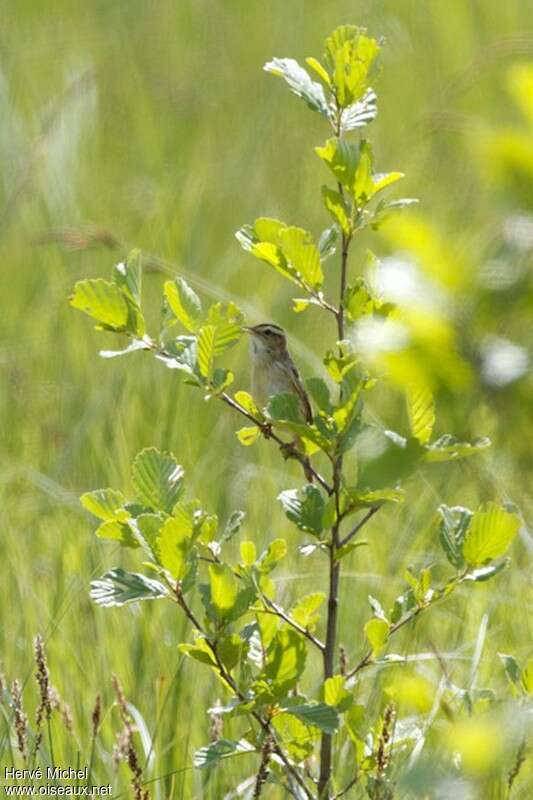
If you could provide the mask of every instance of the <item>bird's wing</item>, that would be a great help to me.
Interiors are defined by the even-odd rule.
[[[297,369],[292,361],[283,362],[283,368],[288,374],[293,390],[300,400],[301,408],[306,422],[311,424],[313,421],[313,417],[312,410],[308,395],[304,387]]]

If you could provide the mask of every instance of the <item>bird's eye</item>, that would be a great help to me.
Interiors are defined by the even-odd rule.
[[[268,329],[265,330],[265,335],[270,336],[272,335],[272,330]]]

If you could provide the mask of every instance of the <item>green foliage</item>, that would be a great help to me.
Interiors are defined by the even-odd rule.
[[[205,305],[181,275],[164,283],[161,322],[157,337],[148,336],[141,307],[142,257],[137,250],[113,270],[111,282],[97,279],[77,282],[70,304],[97,320],[100,329],[128,336],[129,344],[120,351],[104,351],[107,356],[145,349],[205,394],[247,420],[235,433],[242,446],[269,439],[304,470],[305,483],[279,493],[282,510],[294,527],[285,538],[272,538],[261,551],[256,530],[248,530],[240,543],[232,542],[243,521],[242,511],[232,513],[224,530],[198,499],[186,499],[183,469],[171,454],[147,447],[132,462],[133,500],[109,488],[82,495],[81,504],[100,521],[97,535],[143,553],[145,567],[157,575],[158,580],[117,568],[92,583],[91,595],[97,604],[112,606],[145,599],[170,599],[192,631],[192,641],[179,641],[179,652],[217,679],[217,688],[228,697],[212,711],[234,739],[222,735],[194,755],[195,767],[217,767],[222,760],[246,753],[262,758],[260,774],[296,796],[328,798],[349,792],[334,775],[347,752],[361,788],[373,799],[392,796],[398,764],[410,774],[426,740],[470,710],[495,701],[496,693],[475,685],[486,630],[480,629],[469,687],[453,687],[445,670],[438,692],[426,677],[397,672],[396,664],[429,660],[428,653],[385,653],[399,632],[439,602],[500,574],[509,562],[502,559],[521,525],[517,514],[490,502],[474,513],[463,507],[441,505],[438,538],[447,563],[428,566],[424,553],[414,566],[405,565],[393,524],[410,537],[418,515],[414,503],[403,523],[380,510],[381,534],[394,544],[395,580],[403,581],[402,593],[388,606],[369,595],[373,618],[363,624],[355,603],[349,604],[350,652],[338,651],[338,606],[349,594],[347,577],[360,579],[363,570],[348,572],[348,562],[366,558],[365,570],[379,572],[378,542],[357,535],[383,506],[403,502],[432,484],[425,472],[431,463],[454,461],[482,453],[490,443],[486,437],[463,443],[447,433],[432,440],[437,423],[435,398],[444,376],[466,382],[469,374],[460,357],[443,358],[454,342],[450,320],[393,302],[380,287],[381,266],[370,252],[365,275],[358,274],[349,249],[365,228],[383,229],[398,250],[414,251],[419,261],[432,261],[434,283],[444,273],[439,247],[432,245],[424,225],[394,226],[394,213],[417,202],[409,197],[393,200],[382,194],[404,176],[401,172],[376,172],[371,142],[350,135],[376,118],[376,95],[369,82],[381,46],[362,29],[348,25],[339,28],[327,39],[323,59],[306,59],[318,82],[292,58],[276,58],[265,65],[330,126],[329,138],[316,151],[336,183],[322,188],[322,201],[332,222],[317,239],[306,229],[262,216],[236,233],[242,248],[301,290],[303,297],[294,298],[294,311],[329,315],[337,331],[323,358],[324,371],[305,380],[313,415],[302,414],[301,399],[294,391],[270,395],[266,408],[244,389],[226,393],[235,376],[221,361],[249,328],[235,303]],[[298,551],[317,560],[316,581],[329,576],[329,590],[304,593],[285,607],[285,597],[272,573],[297,551],[298,530],[314,537]],[[369,392],[377,385],[381,395],[388,382],[406,396],[409,431],[405,436],[385,428],[368,404]],[[512,656],[501,656],[513,693],[524,695],[532,689],[531,665],[521,668]],[[364,336],[376,328],[403,334],[389,350],[378,342],[374,359],[365,352]],[[355,703],[359,697],[370,697],[358,675],[370,665],[377,671],[371,704]],[[199,453],[217,457],[207,435]],[[392,676],[383,689],[380,670],[386,666]],[[340,272],[340,292],[329,296]],[[367,544],[369,556],[358,553]]]

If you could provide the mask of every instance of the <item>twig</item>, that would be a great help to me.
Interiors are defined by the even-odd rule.
[[[242,415],[259,428],[265,438],[269,438],[276,442],[285,453],[288,453],[289,457],[294,458],[301,464],[305,471],[308,471],[330,496],[333,492],[332,488],[327,482],[311,465],[309,460],[306,456],[299,452],[294,444],[286,442],[273,431],[271,425],[258,419],[252,414],[245,409],[226,392],[222,392],[218,397],[234,410]]]
[[[261,594],[262,598],[266,605],[269,607],[270,611],[267,610],[263,613],[270,613],[281,618],[285,622],[291,626],[291,627],[310,641],[322,652],[325,650],[325,645],[311,633],[308,629],[301,626],[293,619],[279,606],[265,595]]]
[[[340,544],[341,547],[347,544],[361,529],[372,517],[375,513],[379,510],[380,506],[373,506],[367,513],[341,541]]]

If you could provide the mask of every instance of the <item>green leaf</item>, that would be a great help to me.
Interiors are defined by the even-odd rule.
[[[515,658],[511,655],[501,653],[497,653],[504,667],[506,675],[509,681],[516,689],[520,689],[520,681],[521,673],[520,668]]]
[[[244,427],[236,431],[236,435],[240,443],[245,446],[251,446],[260,438],[261,434],[261,429],[255,425],[253,426]]]
[[[533,659],[530,658],[523,669],[521,673],[521,684],[526,693],[530,694],[533,693]]]
[[[440,523],[439,534],[440,542],[448,560],[455,568],[460,569],[464,566],[464,561],[462,553],[463,544],[466,533],[471,521],[472,513],[469,509],[460,506],[454,507],[449,507],[445,505],[441,505],[438,510],[442,518]]]
[[[419,386],[411,386],[406,392],[406,398],[410,427],[412,435],[422,444],[427,444],[431,436],[435,421],[435,409],[433,397],[431,393],[427,388]]]
[[[315,625],[319,618],[318,610],[325,600],[325,594],[321,592],[309,594],[297,601],[295,605],[291,608],[289,613],[291,618],[304,628],[311,631],[314,629]]]
[[[366,638],[371,646],[373,658],[374,657],[378,656],[383,650],[388,639],[389,633],[389,625],[387,621],[379,618],[374,618],[365,624],[364,629]]]
[[[254,746],[244,739],[237,741],[239,742],[226,739],[218,739],[218,740],[196,751],[193,757],[193,763],[195,767],[202,768],[215,767],[223,759],[229,758],[235,756],[255,752]]]
[[[510,559],[507,558],[497,563],[482,567],[472,570],[465,576],[465,580],[477,582],[483,582],[490,579],[504,570],[509,566]]]
[[[475,455],[483,451],[491,445],[491,441],[486,437],[481,437],[475,440],[471,443],[464,442],[460,442],[451,435],[447,434],[441,437],[432,444],[426,447],[426,451],[424,455],[424,460],[430,462],[443,462],[457,460]]]
[[[309,483],[300,490],[284,490],[278,497],[288,518],[302,530],[318,536],[323,530],[323,518],[325,506],[325,502],[319,488]]]
[[[346,678],[341,675],[337,675],[330,678],[326,679],[323,690],[324,700],[327,705],[335,707],[342,713],[348,709],[353,703],[353,695],[345,687]]]
[[[217,642],[217,650],[219,657],[226,669],[230,671],[246,656],[248,645],[238,634],[233,633],[223,637]]]
[[[208,569],[209,575],[211,594],[211,602],[216,613],[223,618],[228,616],[234,608],[237,600],[238,588],[237,580],[232,571],[227,565],[221,564],[210,564]]]
[[[305,381],[306,387],[314,403],[320,410],[330,414],[333,408],[331,401],[329,388],[323,379],[316,377],[312,377]]]
[[[323,66],[316,58],[312,57],[308,57],[306,60],[307,65],[311,67],[326,85],[330,86],[330,78],[327,72]]]
[[[405,498],[405,493],[400,489],[386,488],[374,491],[362,491],[356,488],[348,488],[345,490],[351,512],[364,508],[378,507],[387,502],[403,502]]]
[[[361,99],[343,109],[340,116],[340,132],[342,136],[349,131],[364,127],[377,116],[377,97],[374,91],[369,88],[365,93]]]
[[[355,322],[359,321],[362,317],[373,313],[376,306],[374,299],[366,283],[363,279],[358,279],[353,286],[348,286],[344,298],[343,305],[350,321]]]
[[[328,106],[322,85],[313,81],[305,69],[298,64],[298,62],[291,58],[274,58],[264,65],[264,70],[278,76],[284,78],[293,93],[302,98],[312,110],[317,111],[328,118]]]
[[[236,510],[231,513],[224,530],[220,541],[225,542],[229,541],[232,537],[238,533],[246,516],[244,511]]]
[[[294,227],[288,227],[280,230],[279,237],[280,245],[284,255],[290,265],[303,279],[305,283],[316,289],[320,288],[324,279],[322,270],[319,250],[314,243],[310,233],[300,228]]]
[[[140,307],[141,298],[142,276],[142,255],[140,249],[136,249],[129,252],[126,262],[117,264],[113,269],[113,279],[116,284],[129,298],[137,307]]]
[[[80,281],[75,284],[74,292],[70,299],[70,304],[75,308],[85,313],[95,319],[105,327],[115,331],[126,331],[129,319],[129,312],[127,300],[118,286],[114,283],[99,278]]]
[[[157,551],[162,566],[169,571],[175,580],[181,580],[185,575],[188,569],[187,557],[191,544],[191,538],[192,530],[183,517],[178,518],[170,517],[165,521],[160,530],[157,540]]]
[[[257,553],[255,543],[251,541],[244,541],[240,543],[240,549],[241,559],[242,563],[246,566],[250,566],[254,564],[257,558]]]
[[[305,667],[307,652],[305,641],[302,637],[292,629],[283,628],[277,631],[268,648],[264,674],[275,686],[276,691],[282,693],[287,691],[294,686],[300,677]]]
[[[116,514],[122,510],[125,503],[125,498],[121,492],[111,489],[102,489],[84,493],[80,498],[80,502],[85,509],[98,518],[105,521],[108,520],[116,519]]]
[[[272,720],[272,724],[288,756],[298,763],[302,763],[313,754],[314,748],[320,734],[318,729],[310,726],[295,716],[284,712],[280,712],[275,715]]]
[[[335,254],[339,237],[339,231],[337,225],[333,225],[330,227],[325,229],[322,233],[319,240],[318,247],[320,258],[323,262]]]
[[[325,186],[322,186],[322,197],[325,208],[339,225],[341,229],[346,235],[350,234],[352,226],[349,209],[348,209],[345,201],[340,193]]]
[[[244,391],[237,391],[234,396],[235,401],[246,411],[257,419],[261,419],[263,415],[262,415],[257,406],[253,398],[248,392]]]
[[[172,281],[167,281],[164,286],[164,293],[168,303],[172,311],[176,317],[189,332],[194,333],[197,331],[202,317],[202,308],[200,299],[182,277],[177,277]]]
[[[139,544],[134,535],[129,525],[116,519],[109,519],[101,524],[96,531],[96,536],[99,538],[117,541],[123,546],[133,548],[137,548]]]
[[[285,539],[279,538],[272,541],[268,546],[268,547],[262,554],[257,565],[259,571],[266,574],[272,571],[282,559],[286,556],[287,550],[287,545]]]
[[[95,603],[104,607],[121,606],[127,603],[142,600],[156,599],[167,595],[167,591],[164,585],[157,581],[138,573],[127,572],[120,568],[116,568],[104,574],[99,580],[92,581],[90,595]]]
[[[183,643],[178,645],[179,651],[191,658],[213,668],[218,669],[218,665],[211,649],[206,641],[201,637],[196,637],[195,641],[195,645],[192,645]]]
[[[491,560],[502,556],[506,551],[519,530],[521,522],[518,516],[491,502],[480,508],[473,516],[463,544],[463,557],[470,566],[480,566]]]
[[[359,149],[358,145],[343,139],[333,138],[329,138],[322,147],[316,147],[315,151],[320,158],[325,162],[337,180],[348,190],[352,192],[359,159]],[[339,218],[339,224],[343,227]],[[335,199],[331,196],[332,201]]]
[[[140,502],[150,509],[170,513],[183,492],[183,480],[184,472],[171,453],[162,452],[152,447],[144,450],[136,456],[132,468],[132,482]]]
[[[338,713],[336,709],[324,703],[309,703],[305,704],[289,706],[284,708],[285,713],[291,714],[308,724],[313,726],[328,734],[332,735],[338,730],[340,722]]]
[[[333,84],[333,91],[338,103],[342,107],[348,106],[361,98],[367,89],[371,70],[380,50],[377,40],[366,35],[365,29],[352,25],[343,25],[336,29],[326,41],[326,47],[324,57],[324,63]]]
[[[197,341],[198,343],[198,363],[201,375],[205,378],[209,380],[213,372],[214,360],[215,339],[216,327],[213,325],[202,326],[199,332]]]

